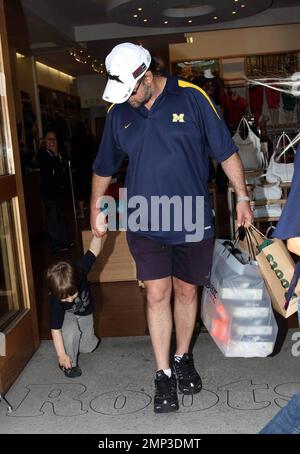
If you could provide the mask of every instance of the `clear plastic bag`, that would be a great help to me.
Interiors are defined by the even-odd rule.
[[[273,352],[278,330],[271,304],[271,300],[256,262],[251,260],[247,253],[242,253],[244,257],[243,261],[238,260],[239,254],[233,252],[238,250],[233,250],[223,245],[225,240],[216,240],[215,244],[211,280],[211,284],[203,290],[201,309],[202,321],[218,346],[225,356],[232,357],[266,357]]]

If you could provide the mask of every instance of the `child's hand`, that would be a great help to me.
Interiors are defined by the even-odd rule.
[[[72,361],[70,357],[66,354],[62,356],[58,357],[59,365],[66,368],[67,369],[71,369],[72,367]]]

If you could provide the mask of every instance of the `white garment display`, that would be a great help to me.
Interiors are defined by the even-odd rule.
[[[258,170],[264,168],[265,162],[265,158],[263,153],[261,150],[261,146],[259,137],[252,131],[247,120],[244,118],[242,118],[239,124],[236,132],[233,137],[233,140],[239,149],[239,155],[242,161],[245,171],[251,171]],[[240,130],[242,123],[246,126],[248,133],[246,140],[241,137]]]
[[[294,171],[294,163],[284,163],[278,161],[284,156],[286,151],[286,146],[282,152],[280,148],[280,143],[285,140],[291,143],[291,140],[287,134],[283,133],[279,139],[275,150],[272,156],[271,156],[269,164],[267,170],[266,180],[271,183],[276,182],[276,177],[280,178],[281,182],[291,182],[293,177]]]
[[[257,178],[256,177],[255,186],[252,192],[253,198],[253,199],[257,201],[262,200],[280,200],[282,197],[282,189],[280,185],[280,178],[275,175],[274,176],[275,182],[273,183],[263,184],[261,180],[262,178],[266,176],[266,174],[264,174]]]
[[[253,212],[254,218],[261,218],[276,217],[280,217],[282,213],[282,209],[281,205],[277,204],[269,204],[271,205],[267,205],[253,208]]]

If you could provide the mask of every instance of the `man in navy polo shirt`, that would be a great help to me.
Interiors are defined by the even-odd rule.
[[[109,110],[100,148],[93,166],[93,185],[91,201],[91,226],[95,236],[102,236],[106,233],[105,216],[99,209],[99,199],[105,194],[112,177],[126,157],[129,161],[126,181],[128,217],[127,236],[129,246],[136,263],[138,279],[144,280],[147,291],[147,319],[157,366],[155,383],[154,412],[159,413],[178,410],[177,386],[183,394],[194,394],[200,392],[202,387],[201,379],[194,366],[193,356],[189,349],[197,314],[197,285],[206,285],[209,281],[214,239],[213,221],[208,188],[209,168],[209,156],[220,163],[231,181],[238,197],[237,218],[239,225],[251,223],[253,219],[244,179],[243,167],[229,133],[215,106],[208,96],[199,87],[172,77],[166,77],[157,59],[152,58],[146,49],[130,43],[116,45],[106,59],[108,81],[102,98],[113,104]],[[172,289],[175,297],[174,314],[177,346],[175,356],[170,366],[170,348],[173,319],[170,302]]]

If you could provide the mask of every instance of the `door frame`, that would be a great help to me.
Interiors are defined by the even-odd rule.
[[[16,379],[40,344],[40,340],[36,307],[33,277],[27,225],[19,151],[14,102],[8,42],[5,19],[4,0],[0,0],[0,58],[3,66],[4,76],[0,74],[0,90],[3,90],[6,98],[6,109],[4,106],[4,122],[6,130],[6,142],[7,140],[9,175],[0,176],[0,203],[11,200],[16,236],[20,281],[23,297],[24,307],[3,332],[6,339],[6,356],[0,356],[0,393],[5,393]]]

